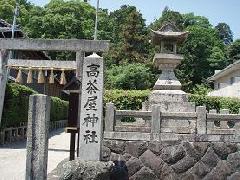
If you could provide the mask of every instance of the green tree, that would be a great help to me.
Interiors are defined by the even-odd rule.
[[[154,74],[152,73],[150,68],[145,66],[145,65],[137,63],[138,64],[132,64],[116,66],[112,66],[111,69],[107,70],[106,73],[106,80],[105,84],[107,89],[122,89],[126,90],[130,89],[135,90],[139,90],[148,89],[152,87],[155,82],[156,79]]]
[[[81,0],[72,0],[68,1],[62,0],[51,0],[49,4],[44,7],[38,7],[36,6],[30,10],[29,14],[31,17],[25,25],[24,30],[30,38],[35,38],[65,39],[75,38],[78,39],[93,39],[95,20],[95,8],[88,3]],[[109,16],[107,10],[99,10],[99,28],[98,39],[109,39],[111,36],[111,26],[107,26],[109,20]],[[75,58],[74,53],[55,52],[53,53],[48,54],[54,59],[56,58],[61,59],[71,59]]]
[[[233,61],[240,60],[240,39],[237,39],[237,40],[233,42],[230,46],[228,51],[230,60]]]
[[[208,93],[212,91],[212,90],[209,85],[203,84],[199,84],[201,85],[197,85],[193,88],[192,93],[195,95],[207,96]]]
[[[184,60],[177,70],[177,75],[183,84],[184,90],[190,91],[196,84],[200,84],[206,81],[207,78],[213,75],[214,69],[217,68],[222,67],[223,59],[224,55],[222,51],[224,47],[219,38],[215,30],[211,28],[206,28],[195,25],[191,25],[186,30],[190,32],[188,38],[186,41],[181,50],[184,56]]]
[[[211,28],[212,26],[207,18],[202,16],[195,16],[194,13],[186,13],[188,14],[184,14],[182,15],[183,19],[183,24],[184,28],[186,28],[190,26],[197,26],[205,28]]]
[[[122,54],[125,60],[126,59],[128,63],[129,61],[130,63],[137,62],[144,62],[144,59],[148,52],[146,46],[147,43],[146,38],[145,24],[141,14],[135,10],[130,13],[126,19],[128,23],[123,26],[122,30],[121,35],[123,39],[123,44],[122,42],[121,47],[124,53]]]
[[[220,70],[227,66],[229,64],[229,60],[227,59],[227,55],[225,51],[225,49],[226,48],[222,49],[218,46],[214,46],[211,51],[210,57],[208,58],[210,69],[211,67],[212,73],[215,70]]]
[[[8,22],[8,23],[12,24],[13,20],[14,10],[16,6],[16,1],[14,0],[0,0],[0,18]],[[17,24],[20,25],[25,25],[27,19],[30,18],[28,13],[34,6],[26,0],[20,0],[19,3],[19,16],[17,20]]]
[[[28,23],[25,25],[24,29],[30,37],[37,38],[77,38],[82,39],[80,38],[92,39],[94,26],[95,14],[95,9],[87,3],[79,0],[72,0],[68,1],[60,0],[51,0],[49,4],[42,8],[38,7],[32,9],[29,13],[31,16]]]
[[[148,54],[149,45],[147,39],[147,31],[145,21],[142,17],[142,14],[137,11],[136,7],[124,5],[120,9],[110,13],[110,18],[113,20],[109,22],[112,23],[113,30],[112,33],[112,45],[108,54],[106,57],[108,67],[112,64],[117,64],[117,65],[125,63],[130,63],[145,62],[147,58]]]
[[[10,23],[12,22],[13,18],[13,14],[14,8],[16,5],[14,0],[7,1],[3,0],[0,0],[0,18],[5,20]]]
[[[137,76],[150,82],[147,77],[152,77],[152,70],[149,72],[139,65],[134,63],[141,63],[150,64],[150,60],[154,52],[154,48],[148,43],[150,32],[150,28],[157,30],[166,22],[172,22],[181,30],[190,32],[189,36],[184,45],[180,49],[185,58],[182,63],[176,71],[178,76],[184,85],[185,90],[192,90],[193,87],[206,81],[206,78],[212,75],[215,69],[222,69],[228,64],[226,52],[227,45],[224,47],[223,40],[227,38],[230,42],[232,37],[230,27],[223,23],[221,23],[214,28],[206,17],[199,16],[195,16],[194,13],[182,14],[166,7],[160,18],[147,27],[141,13],[133,6],[128,6],[124,5],[119,9],[109,13],[107,9],[100,9],[99,16],[98,39],[106,39],[111,41],[110,51],[104,55],[108,69],[113,65],[115,66],[108,71],[108,83],[109,88],[129,88],[133,89],[151,87],[150,85],[136,85],[137,81],[133,81]],[[86,0],[51,0],[50,3],[43,7],[39,7],[29,3],[27,0],[21,0],[20,5],[20,15],[18,22],[29,37],[34,38],[64,38],[93,39],[95,16],[95,8],[90,5]],[[11,23],[15,6],[15,0],[0,0],[0,17]],[[229,57],[236,60],[240,57],[240,39],[231,45],[228,50]],[[52,55],[52,57],[57,57],[61,59],[70,59],[74,58],[74,54],[57,53]],[[144,78],[134,70],[137,69],[145,74]],[[130,63],[134,64],[131,68],[126,65]],[[120,75],[114,74],[117,71]],[[116,65],[120,65],[119,69]],[[125,85],[122,81],[126,81]],[[131,79],[124,79],[127,77]],[[134,76],[131,72],[134,72]]]
[[[114,39],[113,38],[113,33],[114,23],[109,15],[109,13],[107,9],[103,9],[99,12],[98,29],[98,39],[105,40],[110,40],[112,43]]]
[[[182,14],[181,14],[178,12],[170,10],[168,7],[165,7],[165,8],[162,13],[162,16],[160,18],[150,25],[150,29],[151,28],[155,30],[159,29],[164,23],[169,22],[173,23],[179,30],[182,30],[183,28],[183,19]]]
[[[233,34],[230,28],[230,26],[225,23],[219,23],[215,28],[217,31],[221,40],[223,41],[225,45],[228,45],[232,43],[233,41]]]

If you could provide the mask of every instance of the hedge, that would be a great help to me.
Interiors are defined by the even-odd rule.
[[[57,97],[51,97],[51,121],[67,120],[68,116],[68,102],[66,101],[64,101]]]
[[[147,100],[150,93],[150,90],[106,90],[105,92],[104,99],[105,103],[113,102],[118,109],[127,110],[136,110],[141,109],[142,105],[142,101],[143,102]]]
[[[107,90],[105,94],[105,102],[113,102],[118,109],[122,109],[137,110],[141,109],[141,103],[148,99],[148,95],[149,96],[151,91],[149,90],[138,91],[136,90],[129,91],[119,90]],[[201,95],[197,95],[189,94],[189,101],[191,102],[195,102],[197,106],[201,106],[205,105],[209,111],[209,109],[217,109],[218,111],[221,109],[229,109],[231,113],[238,113],[238,112],[240,108],[240,99],[236,98],[213,97],[210,97]]]
[[[4,105],[3,114],[2,120],[0,128],[19,126],[19,124],[23,122],[27,122],[28,116],[28,106],[29,96],[38,93],[25,86],[14,83],[8,83],[6,89]],[[56,97],[51,97],[51,121],[54,121],[67,119],[68,107],[68,102],[62,100]]]
[[[13,83],[7,85],[2,122],[1,127],[17,126],[21,122],[26,122],[28,114],[28,99],[29,95],[36,93],[36,92],[24,86]],[[117,109],[128,110],[139,110],[142,106],[142,102],[147,101],[150,94],[151,90],[105,90],[104,101],[106,103],[110,102],[114,103]],[[194,102],[199,106],[206,105],[207,109],[217,109],[218,111],[225,108],[229,109],[231,113],[238,113],[240,106],[240,99],[234,98],[212,97],[205,96],[201,95],[194,95],[190,94],[189,97],[189,101]],[[55,121],[60,120],[67,119],[68,106],[68,102],[67,102],[55,97],[51,97],[51,121]]]
[[[236,98],[218,97],[214,97],[199,95],[190,95],[189,97],[189,101],[194,102],[195,102],[197,106],[201,106],[205,105],[206,106],[208,110],[215,109],[219,112],[220,109],[229,109],[230,111],[230,113],[236,114],[239,112],[240,106],[240,99]]]

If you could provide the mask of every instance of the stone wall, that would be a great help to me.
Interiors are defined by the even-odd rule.
[[[134,141],[128,141],[104,140],[103,157],[103,161],[112,160],[110,161],[120,160],[125,162],[128,169],[129,179],[132,180],[159,180],[157,179],[166,180],[196,180],[200,179],[211,180],[215,179],[218,180],[226,180],[224,179],[235,180],[240,179],[240,153],[239,144],[235,143],[229,143],[217,142],[213,143],[209,142],[186,142],[180,141],[158,142]]]
[[[229,110],[223,108],[218,114],[216,110],[207,111],[205,106],[200,106],[196,107],[192,104],[187,108],[188,112],[181,108],[174,111],[165,111],[161,105],[152,105],[151,108],[144,108],[140,111],[124,110],[117,110],[113,103],[109,103],[106,107],[105,127],[104,136],[103,160],[108,161],[124,162],[128,170],[129,180],[197,180],[201,179],[208,180],[240,180],[240,114],[229,114]],[[120,121],[124,117],[128,117],[135,118],[136,122],[128,123]],[[170,107],[168,104],[166,107]]]

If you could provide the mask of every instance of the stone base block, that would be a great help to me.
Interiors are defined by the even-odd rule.
[[[183,103],[177,102],[161,102],[163,103],[158,103],[156,104],[160,107],[160,111],[163,112],[170,112],[168,111],[173,112],[195,112],[196,109],[195,104],[194,104],[187,102],[181,102]],[[147,102],[149,103],[147,107],[148,108],[147,110],[151,111],[151,106],[155,104],[153,103]]]
[[[149,99],[149,101],[145,108],[148,107],[148,110],[151,110],[151,106],[153,105],[157,105],[160,106],[160,110],[163,112],[171,111],[172,112],[195,112],[195,104],[188,102],[188,94],[181,90],[155,90],[150,94]]]
[[[180,90],[153,90],[149,98],[149,101],[155,104],[163,102],[187,102],[188,100],[187,92],[186,94],[184,91]]]
[[[158,79],[156,83],[155,84],[153,89],[156,90],[181,90],[182,86],[181,83],[177,80],[164,80]]]

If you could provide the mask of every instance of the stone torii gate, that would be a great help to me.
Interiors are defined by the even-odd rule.
[[[83,131],[80,134],[80,156],[85,160],[99,160],[100,156],[100,150],[102,134],[102,125],[103,81],[103,58],[94,53],[99,52],[106,52],[109,48],[109,41],[101,40],[91,40],[63,39],[56,40],[38,39],[0,39],[0,124],[1,122],[4,100],[5,91],[8,73],[8,66],[48,68],[76,70],[76,76],[82,83],[81,95],[79,99],[79,116],[78,120],[79,126]],[[12,50],[55,51],[67,51],[76,52],[76,61],[45,60],[35,60],[13,59],[9,59],[8,53]],[[85,57],[85,52],[93,52],[93,56]]]
[[[85,52],[104,52],[108,50],[109,42],[107,41],[85,40],[70,39],[68,40],[57,40],[35,39],[0,39],[0,51],[1,49],[0,56],[0,124],[2,115],[4,99],[6,83],[8,74],[7,73],[7,66],[32,67],[36,66],[40,68],[42,67],[44,68],[48,67],[50,68],[67,69],[71,69],[76,70],[76,75],[81,81],[81,64],[83,61]],[[76,52],[76,61],[69,61],[47,60],[35,60],[13,59],[8,59],[9,50],[19,50],[48,51],[69,51]]]

